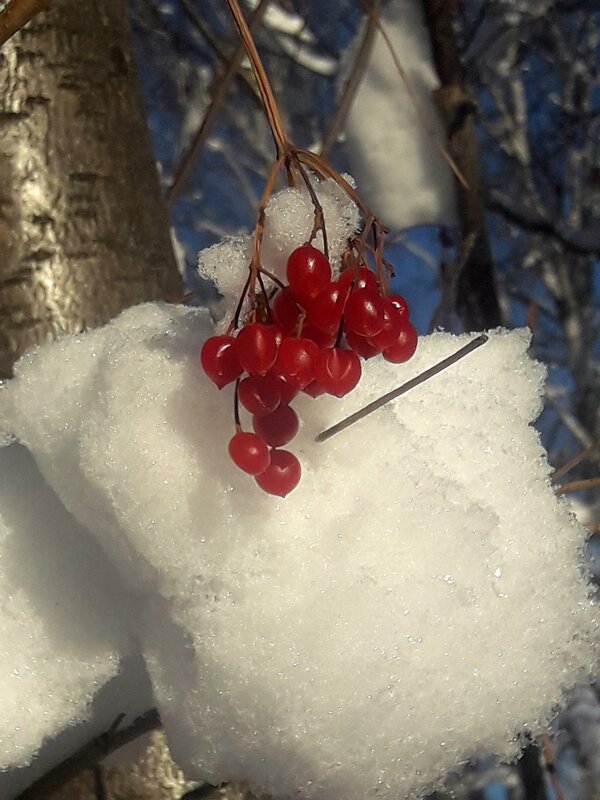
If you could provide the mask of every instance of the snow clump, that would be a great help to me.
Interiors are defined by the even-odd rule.
[[[482,748],[506,759],[516,755],[519,730],[538,731],[565,688],[597,665],[597,615],[582,570],[580,549],[586,534],[548,482],[549,466],[531,422],[539,412],[545,371],[527,356],[527,333],[494,331],[489,343],[441,374],[322,445],[315,442],[315,434],[448,355],[470,339],[438,333],[422,339],[414,359],[402,366],[369,360],[358,388],[346,398],[298,398],[302,428],[295,445],[305,470],[300,486],[284,500],[265,495],[227,459],[226,444],[232,432],[232,386],[218,392],[198,368],[197,349],[213,328],[206,311],[148,303],[125,312],[106,327],[41,346],[18,362],[15,377],[0,393],[0,425],[30,451],[49,484],[109,557],[135,602],[127,620],[145,658],[173,756],[190,777],[217,782],[243,778],[255,791],[280,796],[380,798],[419,794]]]

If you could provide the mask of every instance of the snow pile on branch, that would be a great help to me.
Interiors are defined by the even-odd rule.
[[[285,283],[285,266],[290,253],[309,239],[314,219],[314,206],[306,187],[286,188],[272,197],[265,210],[265,223],[261,254],[261,265]],[[227,239],[200,252],[198,265],[201,277],[213,281],[217,289],[223,296],[222,312],[227,323],[233,315],[247,275],[247,270],[251,255],[251,241],[249,236],[239,236]],[[313,185],[322,208],[327,234],[330,259],[335,275],[339,269],[341,254],[349,237],[357,231],[360,222],[357,208],[343,193],[339,186],[332,180],[321,182],[315,179]],[[315,246],[323,250],[323,239],[320,231],[314,241]],[[354,180],[346,174],[346,179],[354,186]]]
[[[377,215],[389,226],[398,229],[427,224],[453,224],[456,220],[455,200],[452,174],[440,151],[446,137],[431,95],[440,85],[432,60],[428,30],[424,25],[422,5],[411,0],[399,0],[382,8],[381,21],[407,79],[413,97],[409,94],[383,36],[378,32],[360,85],[349,113],[345,128],[352,169],[366,201]],[[425,122],[415,108],[415,103],[422,112]]]
[[[513,737],[525,727],[535,733],[566,686],[597,665],[597,615],[581,573],[580,550],[585,533],[549,486],[547,461],[530,422],[539,412],[544,370],[526,356],[526,333],[495,331],[488,344],[455,366],[326,443],[314,443],[319,431],[454,351],[469,338],[435,334],[422,340],[414,359],[400,367],[370,360],[358,389],[343,400],[327,397],[296,403],[303,423],[297,446],[305,470],[300,486],[284,501],[264,494],[228,460],[225,445],[233,430],[231,386],[219,393],[198,368],[197,347],[213,329],[205,311],[149,303],[130,310],[104,328],[40,347],[17,364],[16,377],[0,393],[0,426],[28,448],[66,507],[95,537],[119,571],[121,584],[138,599],[129,623],[143,651],[174,757],[189,775],[216,782],[243,778],[256,790],[281,796],[380,798],[419,793],[482,747],[509,758],[518,751]]]

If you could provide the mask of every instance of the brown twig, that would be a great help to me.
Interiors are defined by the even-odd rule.
[[[569,460],[561,467],[554,472],[552,476],[552,481],[556,482],[557,481],[569,472],[580,463],[588,458],[595,450],[600,449],[600,442],[596,442],[588,447],[583,449]]]
[[[362,79],[373,45],[377,28],[373,17],[369,14],[359,48],[341,93],[340,98],[334,113],[331,117],[320,148],[320,157],[328,158],[341,130],[344,125]]]
[[[575,481],[562,485],[556,489],[555,494],[558,496],[571,492],[595,488],[600,487],[600,477],[595,477],[597,478],[586,479]]]
[[[469,189],[469,185],[457,164],[445,147],[440,143],[420,103],[414,92],[396,51],[383,25],[377,8],[366,0],[362,0],[363,5],[379,31],[387,47],[402,82],[410,99],[416,114],[427,135],[438,150],[459,182],[465,189]]]
[[[440,372],[446,369],[467,355],[487,342],[489,338],[486,334],[482,334],[450,356],[406,382],[399,387],[387,393],[333,426],[320,433],[316,438],[316,442],[323,442],[352,425],[369,414],[377,410],[389,402],[404,394],[413,388],[428,380]]]
[[[51,0],[11,0],[0,13],[0,46],[3,44],[39,13],[49,8],[51,4]]]
[[[275,143],[278,158],[286,155],[288,148],[288,140],[282,118],[271,86],[259,55],[250,30],[237,0],[226,0],[231,12],[253,69]]]
[[[223,102],[231,83],[238,71],[245,52],[244,42],[240,41],[232,56],[228,61],[225,68],[212,92],[212,99],[204,115],[201,123],[188,149],[181,160],[175,171],[175,177],[165,193],[166,202],[170,205],[179,194],[188,179],[199,154],[211,131],[219,110]],[[248,23],[249,30],[254,33],[258,27],[267,9],[270,0],[261,0],[253,12]]]
[[[551,740],[549,734],[543,734],[540,738],[540,745],[545,768],[549,779],[552,785],[556,800],[564,800],[564,796],[556,771],[554,752],[554,748]]]
[[[128,726],[120,730],[115,730],[113,725],[105,734],[99,736],[81,748],[37,780],[16,798],[16,800],[34,800],[41,797],[47,797],[54,791],[62,786],[76,774],[82,770],[91,768],[106,756],[138,738],[142,735],[161,726],[160,718],[157,710],[153,709],[137,718]]]

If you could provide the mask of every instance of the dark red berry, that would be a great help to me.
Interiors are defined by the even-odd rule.
[[[406,322],[395,344],[383,350],[383,355],[386,360],[392,363],[402,363],[410,359],[416,350],[418,338],[417,333],[414,327],[410,322]]]
[[[236,351],[239,362],[244,370],[250,374],[265,375],[274,363],[277,353],[279,340],[281,339],[281,331],[277,326],[258,323],[250,323],[241,329],[236,340]]]
[[[293,398],[297,396],[299,392],[299,388],[290,384],[278,375],[272,375],[278,383],[278,387],[281,394],[281,404],[289,404]]]
[[[301,476],[301,466],[299,461],[293,454],[288,451],[275,449],[271,451],[271,462],[269,467],[262,473],[256,476],[256,481],[260,488],[267,493],[283,497],[290,493],[299,483]]]
[[[305,307],[308,321],[317,328],[327,333],[336,333],[339,327],[346,300],[347,290],[343,291],[337,282],[331,282],[315,297],[306,301]]]
[[[313,381],[303,388],[303,392],[311,397],[315,398],[325,393],[325,389],[317,380],[313,380]]]
[[[340,348],[333,348],[321,351],[320,356],[316,364],[315,379],[324,387],[325,391],[338,397],[342,397],[354,389],[360,379],[361,373],[361,367],[358,355],[352,351]]]
[[[294,250],[288,258],[286,274],[290,288],[300,302],[316,296],[331,280],[331,268],[328,260],[324,254],[310,244],[306,244]]]
[[[369,289],[360,289],[351,293],[346,303],[344,311],[344,322],[346,329],[363,336],[372,336],[380,332],[384,325],[384,312],[385,304],[383,298],[375,292]]]
[[[409,309],[408,305],[406,301],[402,296],[395,294],[389,295],[388,299],[398,310],[405,319],[409,319]]]
[[[382,350],[393,345],[397,340],[408,319],[398,307],[388,298],[384,303],[384,325],[382,330],[369,338],[370,343]]]
[[[272,305],[272,311],[275,322],[279,325],[284,332],[290,334],[295,334],[298,324],[299,318],[302,312],[295,299],[293,294],[289,288],[286,287],[276,292]]]
[[[331,347],[335,344],[337,337],[337,332],[328,333],[319,329],[307,320],[305,320],[302,326],[301,332],[301,336],[314,342],[321,348]]]
[[[263,376],[255,375],[251,375],[239,382],[238,389],[238,397],[240,402],[247,411],[258,416],[263,416],[275,410],[279,405],[281,401],[281,394],[280,383],[276,378],[269,375]]]
[[[348,345],[356,354],[365,359],[368,359],[377,355],[381,352],[381,349],[370,342],[372,341],[353,332],[348,330],[345,334]]]
[[[231,336],[222,335],[210,337],[204,344],[201,351],[201,364],[205,373],[220,389],[240,376],[243,370],[237,355],[236,339]]]
[[[369,269],[365,267],[346,268],[340,275],[339,284],[341,289],[350,289],[354,290],[365,289],[369,289],[378,293],[379,290],[375,274]]]
[[[295,411],[288,405],[280,405],[276,410],[269,414],[264,416],[253,416],[253,427],[256,433],[265,440],[266,443],[273,447],[278,447],[291,441],[297,433],[299,428],[299,420]]]
[[[314,379],[314,364],[319,352],[319,348],[312,340],[304,338],[284,338],[279,348],[277,358],[271,372],[280,376],[290,385],[302,388]]]
[[[252,475],[257,475],[264,472],[269,467],[271,460],[270,452],[265,442],[261,437],[254,433],[244,432],[238,432],[231,439],[228,446],[228,451],[231,459],[242,470]]]

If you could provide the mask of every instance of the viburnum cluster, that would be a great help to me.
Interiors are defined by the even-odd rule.
[[[379,277],[349,247],[338,279],[334,281],[329,258],[309,242],[294,250],[288,258],[286,270],[287,286],[281,283],[269,294],[261,279],[257,302],[237,329],[235,320],[226,334],[209,337],[201,350],[201,363],[205,373],[220,389],[235,381],[235,416],[236,432],[228,444],[229,455],[237,467],[254,476],[258,485],[267,493],[284,496],[295,488],[301,478],[301,464],[294,454],[282,448],[294,438],[299,428],[299,417],[290,404],[300,391],[313,397],[326,393],[341,397],[354,389],[361,377],[361,361],[381,353],[386,360],[397,364],[408,360],[416,350],[417,334],[409,318],[408,306],[401,296],[387,294],[387,281]],[[240,416],[240,405],[251,415],[253,432],[243,431]]]

